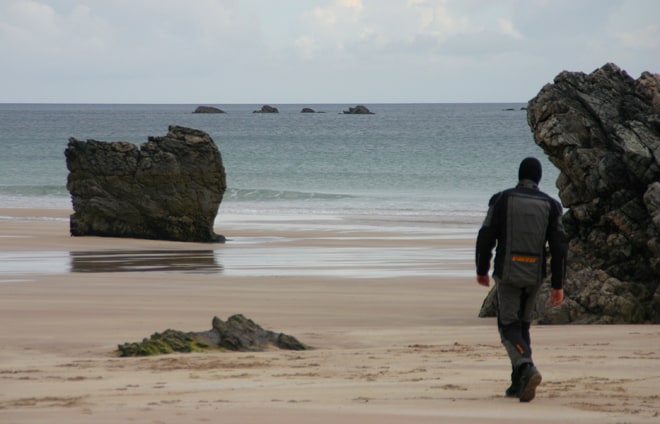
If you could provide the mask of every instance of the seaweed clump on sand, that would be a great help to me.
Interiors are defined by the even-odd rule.
[[[130,342],[118,345],[118,352],[121,357],[148,356],[178,352],[184,353],[206,351],[212,349],[218,349],[234,351],[262,351],[272,347],[289,350],[305,350],[310,349],[294,337],[283,333],[277,333],[264,329],[253,321],[240,314],[236,314],[223,321],[217,317],[213,317],[211,330],[200,332],[185,332],[169,329],[161,333],[154,333],[150,338],[146,338],[141,342]]]
[[[188,333],[176,330],[168,329],[161,333],[156,332],[149,338],[142,339],[142,342],[128,342],[117,346],[121,357],[140,356],[148,356],[178,352],[188,353],[191,352],[208,350],[212,347],[204,342],[196,339],[194,333]]]

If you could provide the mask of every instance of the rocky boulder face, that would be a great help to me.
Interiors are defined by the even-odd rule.
[[[214,233],[213,226],[226,186],[226,177],[220,152],[209,135],[198,130],[170,125],[167,135],[163,137],[149,137],[148,142],[139,146],[124,141],[110,142],[70,139],[65,154],[69,173],[67,187],[72,197],[74,213],[70,218],[70,231],[73,236],[105,236],[199,242],[224,242],[224,237]]]
[[[560,171],[557,185],[561,201],[567,209],[563,222],[569,238],[569,262],[565,289],[566,301],[561,307],[550,309],[544,306],[549,294],[549,288],[538,298],[537,311],[541,322],[634,323],[651,322],[660,323],[660,138],[660,75],[645,72],[636,80],[612,63],[606,65],[590,74],[563,72],[556,77],[553,84],[548,84],[529,102],[527,115],[534,139]]]

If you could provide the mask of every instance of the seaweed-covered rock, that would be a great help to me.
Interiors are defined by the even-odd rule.
[[[162,333],[155,333],[148,339],[135,343],[125,343],[118,346],[119,356],[146,356],[176,352],[186,352],[201,351],[214,348],[235,351],[262,351],[272,347],[289,350],[305,350],[309,348],[292,336],[281,333],[277,333],[264,329],[253,321],[239,314],[228,317],[226,322],[214,317],[212,321],[212,329],[204,332],[185,332],[174,330],[167,330]]]
[[[146,338],[141,342],[125,343],[118,346],[118,350],[123,357],[134,356],[147,356],[177,352],[189,352],[206,350],[212,346],[197,338],[194,333],[188,333],[169,329],[161,333],[154,333],[150,338]]]

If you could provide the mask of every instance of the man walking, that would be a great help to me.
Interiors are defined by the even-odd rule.
[[[535,396],[535,392],[542,379],[532,360],[530,329],[534,304],[541,284],[546,273],[546,243],[551,256],[551,300],[553,307],[562,304],[567,245],[566,238],[561,222],[562,209],[560,204],[538,188],[542,173],[541,163],[536,158],[525,158],[519,166],[519,182],[516,187],[495,194],[489,201],[489,210],[477,237],[476,252],[477,282],[487,288],[491,282],[488,275],[493,249],[496,248],[493,276],[496,284],[498,330],[512,364],[511,385],[506,391],[507,397],[518,397],[521,402],[530,402]]]

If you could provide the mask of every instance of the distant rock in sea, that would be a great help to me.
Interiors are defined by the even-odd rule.
[[[316,113],[314,109],[306,107],[301,110],[301,113]]]
[[[165,137],[149,137],[148,142],[139,146],[124,141],[108,142],[91,140],[83,141],[71,138],[65,151],[66,160],[69,171],[67,187],[72,197],[74,213],[70,218],[70,231],[73,236],[104,236],[199,242],[223,242],[225,238],[214,233],[213,226],[226,186],[226,177],[220,152],[210,136],[203,131],[171,125]]]
[[[270,106],[268,105],[264,105],[260,110],[256,110],[252,112],[255,113],[279,113],[279,110],[275,107]]]
[[[221,113],[219,114],[226,113],[226,112],[216,107],[210,106],[198,106],[193,113]]]
[[[545,308],[550,284],[546,285],[535,306],[541,323],[660,323],[660,75],[644,72],[637,81],[614,64],[607,64],[588,75],[577,72],[562,72],[535,97],[529,102],[527,116],[535,141],[560,170],[557,186],[562,203],[567,209],[563,222],[570,241],[564,305],[556,308]]]
[[[349,107],[349,110],[347,110],[343,111],[343,114],[350,114],[369,115],[373,115],[374,113],[372,112],[366,107],[362,105],[358,105],[355,107]]]

